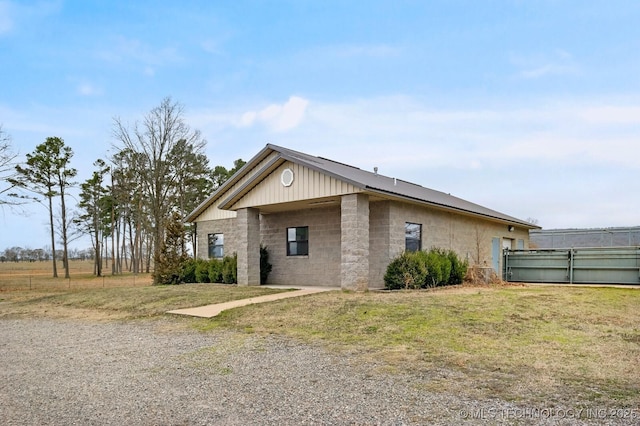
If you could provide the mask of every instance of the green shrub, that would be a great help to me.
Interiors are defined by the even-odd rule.
[[[463,262],[454,251],[450,250],[446,253],[451,263],[451,272],[447,285],[453,285],[462,284],[467,273],[468,267],[468,261],[465,259]]]
[[[196,276],[196,269],[198,260],[191,258],[184,262],[181,269],[181,273],[180,278],[182,283],[197,283]]]
[[[183,283],[212,283],[237,284],[237,254],[235,253],[231,256],[225,256],[222,260],[218,259],[187,259],[181,266],[181,272],[180,277]],[[260,272],[261,284],[265,283],[272,266],[268,261],[268,255],[267,248],[261,246],[260,251]]]
[[[269,261],[269,255],[268,251],[267,246],[260,245],[260,284],[263,285],[267,283],[268,276],[272,269],[272,265]]]
[[[198,259],[196,263],[195,274],[195,278],[197,283],[210,283],[209,276],[209,266],[210,262],[206,260],[202,259]]]
[[[232,256],[224,256],[222,263],[222,282],[226,284],[233,284],[237,283],[237,255],[235,252]]]
[[[208,276],[209,282],[214,283],[222,283],[223,281],[222,268],[223,264],[221,260],[215,259],[210,259],[208,263]]]
[[[388,289],[410,289],[421,288],[425,282],[427,274],[427,270],[425,264],[421,259],[421,252],[404,252],[390,263],[384,276],[385,287]]]
[[[447,285],[460,284],[466,274],[468,262],[460,260],[455,251],[433,248],[428,251],[406,252],[395,258],[388,266],[384,277],[385,288],[392,289],[428,288]]]
[[[423,255],[424,262],[427,269],[427,276],[425,280],[424,287],[428,288],[445,285],[448,282],[451,270],[451,264],[446,254],[440,249],[433,248]]]

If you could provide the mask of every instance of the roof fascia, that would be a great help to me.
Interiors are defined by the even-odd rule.
[[[300,164],[310,169],[352,185],[358,188],[366,190],[367,186],[361,182],[356,181],[345,177],[336,173],[331,172],[326,169],[316,165],[314,165],[304,160],[291,156],[281,153],[282,157],[287,160],[291,162]]]
[[[260,178],[267,172],[269,173],[277,167],[278,163],[281,163],[283,159],[281,154],[278,155],[264,165],[259,171],[254,174],[254,177],[243,184],[220,203],[219,208],[225,210],[229,209],[234,204],[238,197],[245,194],[259,183],[264,178]]]
[[[279,152],[282,157],[288,161],[302,165],[310,169],[350,184],[361,189],[365,189],[366,185],[363,183],[345,177],[336,173],[331,172],[324,168],[313,164],[297,156],[291,155],[288,153],[295,153],[303,156],[312,157],[311,155],[270,144],[266,145],[275,151]],[[340,163],[320,157],[314,157],[322,160],[337,164],[341,164],[347,167],[354,167],[352,166]]]
[[[267,144],[264,148],[251,159],[232,176],[213,192],[213,194],[206,199],[199,205],[188,215],[184,218],[184,222],[191,223],[199,216],[211,205],[230,188],[236,183],[261,161],[271,152],[275,150],[279,152],[274,145]]]
[[[509,220],[502,218],[458,208],[443,204],[428,201],[408,196],[379,189],[367,186],[366,190],[374,193],[381,194],[406,201],[414,202],[419,204],[431,206],[450,211],[460,212],[471,216],[494,220],[502,223],[516,225],[530,229],[541,229],[538,226],[516,220]]]

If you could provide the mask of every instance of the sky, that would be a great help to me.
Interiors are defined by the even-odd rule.
[[[97,0],[0,0],[0,122],[21,160],[49,136],[61,137],[75,152],[70,165],[78,170],[78,183],[90,178],[94,161],[114,153],[113,118],[133,124],[168,97],[183,105],[186,123],[202,132],[211,166],[232,167],[235,158],[250,159],[269,143],[349,164],[448,193],[524,220],[534,218],[543,229],[640,226],[640,2],[616,0],[526,0],[321,1]],[[49,246],[47,210],[36,203],[19,212],[5,207],[0,211],[0,251],[11,246],[38,248]]]

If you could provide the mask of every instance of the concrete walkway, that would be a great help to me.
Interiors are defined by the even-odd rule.
[[[226,310],[253,304],[269,302],[282,299],[329,291],[341,290],[340,288],[332,287],[302,287],[280,286],[263,286],[270,288],[289,289],[294,288],[297,290],[243,299],[192,308],[180,309],[166,312],[172,314],[185,315],[206,318],[211,318]]]

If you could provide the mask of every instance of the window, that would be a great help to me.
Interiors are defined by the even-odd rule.
[[[208,234],[208,250],[209,258],[224,258],[224,234],[220,233],[215,233],[213,234]]]
[[[408,221],[405,225],[405,250],[413,252],[421,250],[421,224],[410,223]]]
[[[304,256],[308,255],[309,250],[308,241],[308,236],[309,234],[308,227],[294,227],[290,228],[287,228],[287,256]]]

